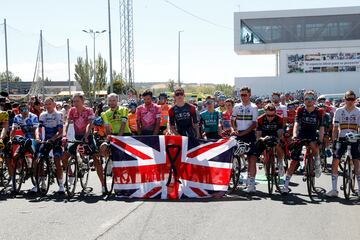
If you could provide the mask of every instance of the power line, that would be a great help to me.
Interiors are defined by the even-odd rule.
[[[181,11],[199,20],[207,23],[217,27],[229,30],[234,30],[233,28],[222,25],[212,21],[204,18],[192,13],[187,10],[184,9],[170,1],[166,0],[162,0],[165,2]]]

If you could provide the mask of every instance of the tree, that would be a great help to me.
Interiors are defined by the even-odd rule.
[[[221,91],[224,95],[229,97],[232,96],[233,96],[234,92],[234,87],[230,85],[226,84],[218,84],[215,86],[215,90],[217,91]]]
[[[8,72],[9,78],[9,82],[20,82],[23,80],[20,77],[16,76],[10,71]],[[0,82],[6,82],[7,80],[7,76],[6,72],[1,72],[0,75]]]
[[[171,79],[170,78],[168,82],[167,86],[168,84],[168,89],[170,92],[174,92],[175,90],[176,85],[175,80]]]
[[[106,86],[106,78],[107,68],[107,64],[104,58],[103,59],[100,53],[96,61],[96,89],[97,91],[102,90],[104,90]]]
[[[85,60],[85,62],[82,57],[78,57],[77,60],[77,64],[75,64],[75,71],[74,76],[75,74],[75,79],[80,85],[86,97],[89,98],[91,93],[92,85],[90,82],[90,81],[93,76],[92,68],[91,67],[92,63]]]
[[[126,94],[126,92],[128,88],[127,84],[125,80],[123,80],[123,78],[121,74],[116,72],[117,71],[113,71],[113,92],[117,94]],[[109,88],[108,93],[110,90],[110,85]]]

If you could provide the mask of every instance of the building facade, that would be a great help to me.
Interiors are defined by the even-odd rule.
[[[269,94],[273,91],[280,91],[285,92],[303,89],[312,89],[322,93],[341,93],[351,88],[360,94],[360,7],[346,7],[342,8],[310,9],[252,12],[235,12],[234,17],[234,49],[237,54],[276,54],[276,76],[270,77],[235,77],[235,88],[239,89],[242,85],[249,85],[257,95]]]

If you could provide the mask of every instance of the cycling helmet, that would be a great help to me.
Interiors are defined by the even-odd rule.
[[[93,120],[93,124],[96,126],[102,126],[104,123],[103,119],[101,118],[103,117],[97,117]]]
[[[262,103],[264,101],[260,98],[256,98],[255,103]]]
[[[218,100],[223,101],[227,100],[226,99],[225,95],[222,94],[218,96]]]

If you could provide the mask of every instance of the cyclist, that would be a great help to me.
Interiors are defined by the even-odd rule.
[[[160,134],[165,134],[167,130],[167,127],[169,119],[169,110],[170,106],[167,103],[167,101],[168,97],[166,93],[160,93],[158,103],[161,109],[160,120]]]
[[[331,118],[330,113],[326,112],[326,106],[323,104],[321,103],[316,106],[324,110],[324,138],[325,152],[322,154],[326,154],[327,157],[331,157],[332,155],[329,146],[330,146],[330,142],[332,130]]]
[[[195,106],[192,105],[185,102],[185,96],[184,89],[180,88],[175,89],[174,93],[175,103],[169,110],[169,114],[170,130],[172,134],[177,135],[200,138],[199,128],[198,123]]]
[[[80,94],[75,94],[72,99],[74,107],[70,108],[67,119],[65,123],[63,134],[63,142],[67,142],[67,135],[69,124],[71,121],[74,125],[75,139],[80,141],[84,141],[88,145],[91,150],[90,154],[92,156],[97,173],[102,186],[102,192],[105,193],[103,170],[101,163],[99,162],[98,149],[94,137],[91,133],[92,126],[92,122],[94,118],[94,113],[92,109],[84,106],[84,96]],[[68,143],[63,156],[63,162],[66,167],[68,160],[71,156],[76,156],[76,154],[78,143]]]
[[[281,97],[282,95],[278,92],[273,92],[272,95],[272,101],[274,104],[276,108],[276,113],[282,117],[283,118],[283,122],[284,126],[283,126],[285,129],[287,122],[287,109],[286,105],[281,104]]]
[[[6,98],[2,96],[0,98],[0,150],[3,151],[5,150],[5,147],[8,141],[8,137],[7,132],[8,134],[9,120],[9,115],[5,107],[6,102]],[[4,163],[3,164],[4,159],[0,158],[0,169],[2,168]]]
[[[130,101],[129,105],[128,106],[129,110],[128,119],[129,127],[131,131],[132,135],[136,135],[137,133],[137,122],[136,113],[137,103],[134,101]]]
[[[311,139],[312,141],[310,144],[312,152],[315,159],[315,176],[318,178],[321,174],[321,166],[319,156],[318,143],[323,141],[324,130],[323,121],[324,115],[324,111],[320,109],[315,106],[316,99],[314,91],[306,91],[304,94],[304,106],[301,106],[297,109],[296,114],[295,123],[293,131],[293,139]],[[297,166],[297,163],[300,159],[301,150],[301,146],[298,146],[292,153],[292,160],[288,169],[286,173],[285,183],[283,188],[281,189],[282,193],[288,193],[290,188],[288,188],[290,181],[291,177]],[[319,134],[316,132],[319,128]]]
[[[46,111],[40,114],[39,121],[39,125],[35,132],[36,140],[38,143],[42,140],[52,144],[53,155],[56,168],[56,175],[58,180],[59,188],[58,193],[62,194],[64,193],[64,189],[63,170],[61,164],[61,157],[63,153],[61,139],[62,134],[63,130],[63,117],[61,112],[59,112],[55,109],[56,105],[53,98],[50,97],[45,99],[45,107]],[[39,157],[45,155],[49,155],[49,152],[45,152],[45,144],[41,144],[39,148]],[[44,132],[41,131],[44,130]]]
[[[206,107],[206,110],[201,113],[200,114],[200,126],[202,126],[203,132],[203,137],[209,139],[219,139],[221,134],[221,129],[220,118],[221,120],[220,112],[214,109],[214,100],[215,99],[210,96],[209,95],[206,99],[205,103]]]
[[[127,108],[122,106],[118,106],[118,95],[112,92],[108,97],[108,104],[110,108],[103,114],[103,118],[105,123],[106,131],[106,136],[114,135],[115,136],[131,136],[131,131],[129,126],[128,119],[129,114]],[[100,145],[100,154],[105,157],[108,157],[109,153],[108,144],[109,143],[105,142]]]
[[[263,100],[260,98],[256,98],[255,103],[258,109],[258,116],[260,116],[264,114],[265,112],[264,108],[263,110],[264,103],[263,105]]]
[[[221,123],[223,134],[224,132],[226,136],[227,135],[231,133],[231,118],[233,110],[234,105],[234,101],[231,99],[226,99],[225,101],[225,105],[226,111],[222,112]]]
[[[338,196],[337,186],[338,170],[339,163],[341,158],[344,154],[347,148],[347,142],[340,142],[345,139],[345,135],[350,132],[355,133],[360,133],[360,109],[355,106],[356,94],[351,90],[346,92],[344,98],[346,103],[345,106],[341,107],[336,110],[335,115],[333,122],[333,133],[332,137],[334,145],[334,150],[332,166],[332,190],[325,194],[330,197],[334,197]],[[360,180],[359,161],[360,157],[359,148],[359,143],[351,143],[351,153],[358,185],[360,186]],[[360,188],[359,186],[358,193],[359,198],[360,196]]]
[[[26,151],[31,152],[35,156],[36,152],[35,131],[39,124],[38,117],[34,114],[30,112],[27,103],[24,102],[19,105],[20,114],[18,114],[14,117],[13,122],[12,128],[10,134],[11,137],[15,137],[17,130],[20,128],[24,136],[31,144],[26,144]],[[13,158],[10,159],[9,174],[12,178],[15,168],[15,164],[19,156],[20,146],[15,151]],[[36,185],[30,190],[33,192],[37,192]]]
[[[137,117],[137,131],[138,135],[158,135],[159,133],[160,121],[160,117],[161,111],[160,106],[152,102],[152,98],[153,94],[151,90],[145,90],[142,95],[144,102],[145,103],[137,107],[136,111]]]
[[[218,96],[217,99],[218,103],[218,107],[215,109],[219,112],[223,112],[226,111],[225,102],[226,98],[225,95],[222,94]]]
[[[276,113],[276,109],[274,104],[271,103],[264,106],[265,114],[258,117],[257,122],[257,127],[256,134],[257,140],[260,140],[258,145],[259,155],[264,151],[264,147],[262,141],[266,137],[271,136],[269,137],[274,137],[278,139],[278,143],[276,146],[276,151],[278,158],[278,162],[279,176],[284,176],[284,163],[283,165],[284,153],[281,144],[282,139],[283,141],[283,120],[281,116]]]
[[[251,90],[249,87],[243,87],[240,89],[241,103],[235,105],[233,110],[231,123],[232,127],[232,134],[237,136],[237,140],[239,140],[250,144],[250,149],[248,153],[248,186],[246,191],[249,193],[256,192],[255,182],[256,170],[256,164],[257,154],[255,142],[256,142],[256,136],[255,132],[257,119],[258,115],[258,110],[255,104],[250,102]]]

